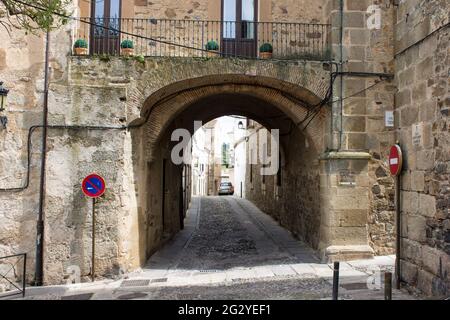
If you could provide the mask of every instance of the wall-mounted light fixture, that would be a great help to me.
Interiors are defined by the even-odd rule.
[[[244,126],[242,121],[239,121],[238,125],[238,129],[244,129]]]
[[[9,90],[4,87],[3,86],[3,82],[0,81],[0,112],[3,112],[5,109],[7,97]],[[8,121],[7,117],[2,115],[1,117],[0,115],[0,126],[4,129],[6,129],[6,124],[7,126]]]
[[[9,90],[3,87],[3,83],[4,82],[0,81],[0,112],[5,110],[7,96],[9,92]]]

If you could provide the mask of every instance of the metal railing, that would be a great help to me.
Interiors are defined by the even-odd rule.
[[[317,60],[330,60],[329,38],[331,29],[329,24],[317,24],[274,22],[247,22],[184,20],[152,19],[80,18],[75,34],[75,39],[85,39],[89,46],[88,55],[121,55],[121,42],[130,39],[133,43],[134,55],[149,57],[206,57],[210,56],[252,58],[261,58],[259,48],[266,43],[270,44],[274,50],[271,58],[289,60],[294,59]],[[219,47],[217,51],[206,49],[209,41],[214,41]]]
[[[0,257],[0,284],[6,285],[4,288],[6,289],[4,293],[0,292],[0,299],[3,298],[21,294],[24,298],[26,289],[26,265],[27,253],[13,255],[2,257]],[[19,267],[19,262],[22,262],[21,271]]]

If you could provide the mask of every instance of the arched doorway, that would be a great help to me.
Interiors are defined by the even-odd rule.
[[[133,143],[137,156],[134,162],[135,175],[142,178],[138,188],[138,200],[146,225],[140,226],[142,236],[140,249],[142,257],[148,258],[168,239],[181,230],[188,202],[185,195],[186,183],[186,170],[191,171],[190,164],[178,165],[171,162],[171,152],[176,143],[170,139],[173,131],[182,128],[193,134],[195,120],[204,123],[222,116],[236,115],[255,120],[268,130],[278,129],[284,157],[283,179],[277,174],[262,181],[258,176],[254,176],[255,186],[254,191],[249,193],[249,199],[260,205],[262,210],[273,216],[283,226],[315,248],[319,247],[321,217],[320,210],[320,168],[318,158],[325,149],[329,116],[327,108],[317,108],[321,100],[306,89],[285,84],[278,80],[236,75],[224,83],[220,76],[209,78],[213,81],[205,83],[203,79],[193,79],[167,87],[148,98],[142,112],[142,118],[137,120],[136,124],[143,123],[142,127],[132,131]],[[309,185],[308,190],[298,191],[302,186],[305,178]],[[264,197],[259,197],[262,188],[255,183],[264,184]],[[255,166],[254,173],[261,168]]]

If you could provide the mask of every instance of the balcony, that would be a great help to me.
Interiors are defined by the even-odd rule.
[[[331,27],[327,24],[316,24],[273,22],[240,22],[156,19],[123,19],[81,18],[75,34],[75,40],[84,39],[88,44],[87,55],[111,55],[115,56],[124,54],[121,45],[124,40],[131,40],[133,44],[133,55],[147,57],[231,57],[247,59],[314,60],[330,60],[329,38]],[[264,46],[272,50],[272,55],[260,54],[260,47],[264,44],[271,44]]]

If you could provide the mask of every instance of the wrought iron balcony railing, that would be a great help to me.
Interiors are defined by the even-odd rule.
[[[0,257],[0,290],[0,299],[20,294],[24,297],[26,288],[26,267],[27,253],[22,253],[24,254],[19,254],[2,257]]]
[[[84,39],[88,45],[87,55],[120,55],[131,50],[122,50],[121,45],[124,40],[131,40],[133,47],[133,55],[147,57],[151,56],[160,57],[206,57],[210,56],[248,58],[262,58],[267,56],[260,53],[261,46],[265,44],[266,49],[272,49],[272,58],[289,60],[291,59],[328,60],[330,56],[329,43],[330,25],[324,24],[314,24],[275,22],[243,22],[149,19],[123,19],[81,18],[76,30],[75,40]]]

